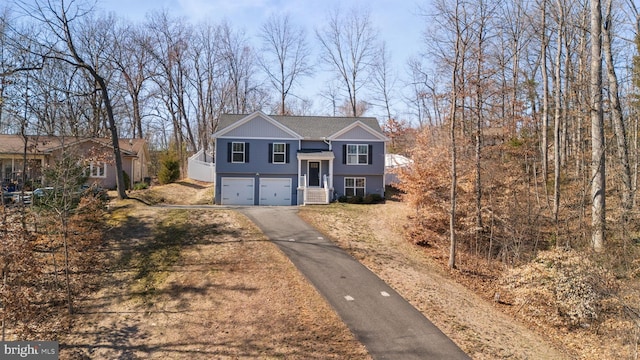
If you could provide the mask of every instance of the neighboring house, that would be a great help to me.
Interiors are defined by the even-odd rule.
[[[2,185],[7,189],[19,190],[25,185],[28,189],[47,185],[47,180],[43,178],[43,171],[46,167],[54,165],[64,151],[74,151],[79,158],[84,159],[87,168],[88,184],[97,184],[105,188],[111,189],[116,187],[116,177],[115,164],[111,139],[46,136],[27,136],[26,151],[27,164],[26,169],[26,184],[22,183],[22,176],[25,146],[24,138],[19,135],[0,135],[0,173],[2,177]],[[135,183],[144,181],[148,176],[149,153],[147,144],[144,139],[119,139],[119,145],[121,153],[123,170],[129,175],[131,187]]]
[[[385,144],[387,140],[375,118],[299,116],[273,116],[257,112],[248,115],[222,115],[219,120],[218,131],[214,133],[216,174],[215,179],[215,204],[238,205],[280,205],[325,204],[341,196],[363,196],[369,194],[384,195]]]

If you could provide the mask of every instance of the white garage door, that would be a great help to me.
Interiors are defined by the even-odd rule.
[[[291,205],[291,198],[292,194],[291,189],[291,179],[285,178],[264,178],[260,180],[260,198],[259,205],[276,206],[286,206]]]
[[[221,195],[222,199],[221,204],[226,205],[254,205],[254,179],[250,178],[228,178],[222,177],[221,182],[222,186]]]

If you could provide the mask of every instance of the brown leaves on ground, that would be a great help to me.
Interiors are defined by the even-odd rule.
[[[369,359],[365,350],[324,300],[277,248],[265,238],[249,220],[235,212],[219,209],[194,210],[151,208],[132,200],[113,205],[110,256],[114,262],[110,272],[104,274],[102,291],[88,295],[78,304],[81,314],[77,316],[72,334],[63,341],[61,358],[80,359],[88,358],[203,359],[281,358],[298,359]],[[206,186],[197,185],[192,187],[182,187],[182,197],[209,190]],[[180,254],[174,258],[177,243]]]
[[[301,211],[301,216],[329,235],[339,244],[396,290],[474,359],[562,359],[568,357],[555,347],[546,339],[497,309],[497,305],[486,300],[456,281],[446,269],[433,259],[434,252],[427,253],[425,249],[411,244],[402,236],[410,209],[405,203],[388,202],[380,205],[358,205],[336,204],[328,206],[303,207]]]
[[[385,204],[365,205],[334,204],[329,206],[308,206],[301,209],[301,216],[328,235],[400,293],[474,359],[556,359],[569,358],[592,359],[635,359],[640,327],[640,311],[636,308],[640,301],[640,286],[636,279],[615,279],[597,263],[573,251],[558,250],[541,254],[538,260],[507,273],[505,266],[495,261],[489,262],[464,252],[458,254],[459,269],[454,271],[447,270],[448,249],[436,246],[424,247],[416,246],[406,240],[404,232],[413,209],[405,203],[389,201]],[[592,322],[569,326],[559,316],[563,313],[570,317],[584,315]],[[597,310],[598,320],[594,319],[590,310]],[[579,306],[585,298],[585,306]]]

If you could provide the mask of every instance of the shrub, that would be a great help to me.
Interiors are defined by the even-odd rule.
[[[130,177],[127,172],[123,170],[123,177],[125,188],[125,190],[130,190]]]
[[[354,204],[375,204],[383,202],[384,198],[378,194],[368,194],[364,196],[349,196],[343,195],[338,198],[338,202]]]
[[[134,190],[143,190],[148,188],[148,184],[144,182],[139,182],[135,184],[134,185]]]
[[[380,203],[384,201],[384,198],[378,194],[367,194],[363,199],[363,203],[368,204],[375,204]]]
[[[557,325],[588,325],[597,320],[605,301],[611,298],[617,289],[615,278],[604,268],[594,263],[586,257],[573,250],[554,249],[549,251],[540,252],[537,258],[529,264],[512,270],[501,280],[504,288],[513,291],[516,302],[533,318],[547,316],[556,312],[549,320],[555,320]]]
[[[179,160],[176,154],[172,151],[168,151],[161,156],[160,163],[160,168],[158,174],[158,181],[162,184],[167,184],[172,183],[179,179],[180,175],[180,167]]]

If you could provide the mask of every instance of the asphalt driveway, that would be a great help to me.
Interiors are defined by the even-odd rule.
[[[251,219],[290,259],[303,274],[328,301],[355,335],[365,345],[373,359],[470,359],[463,351],[426,318],[377,276],[329,240],[325,239],[323,235],[298,217],[296,207],[262,207],[257,206],[236,209]]]

